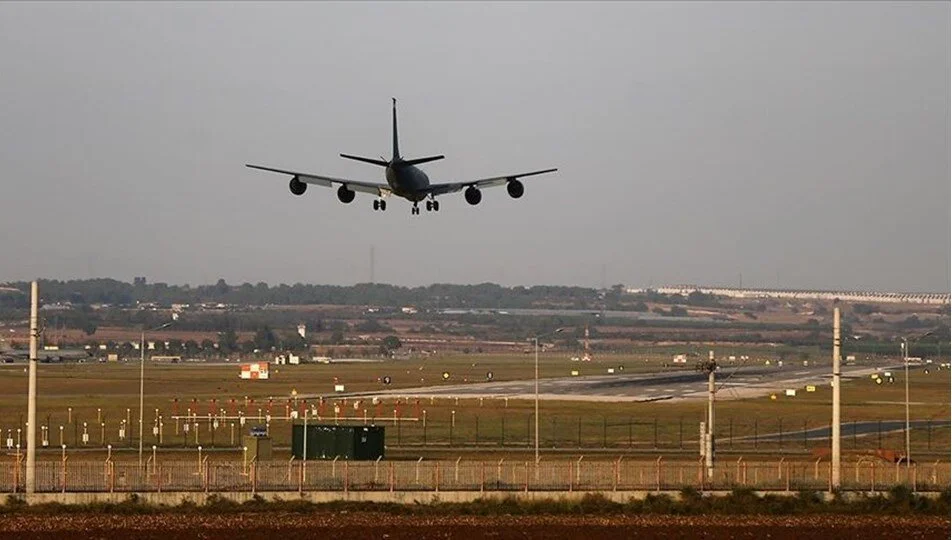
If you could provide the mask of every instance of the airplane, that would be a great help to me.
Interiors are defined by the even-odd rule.
[[[41,363],[57,362],[61,362],[69,360],[83,360],[91,358],[91,353],[85,349],[65,348],[53,347],[39,347],[37,353],[37,358]],[[29,350],[25,349],[16,349],[4,340],[0,339],[0,360],[7,363],[17,360],[29,360]]]
[[[463,191],[465,200],[471,205],[478,205],[482,199],[481,188],[505,185],[511,198],[521,198],[526,190],[520,179],[532,176],[555,172],[556,168],[458,182],[431,184],[427,175],[416,166],[445,158],[441,155],[406,160],[400,155],[398,140],[396,98],[392,98],[393,105],[392,134],[392,156],[389,161],[381,156],[380,160],[341,153],[340,157],[384,167],[386,184],[359,181],[249,164],[245,167],[271,172],[292,175],[289,186],[292,195],[303,195],[310,184],[326,187],[338,185],[337,196],[342,203],[352,203],[358,191],[375,195],[373,210],[385,211],[387,207],[386,198],[392,194],[414,203],[411,209],[411,215],[420,215],[419,202],[426,200],[426,211],[439,211],[438,196]]]

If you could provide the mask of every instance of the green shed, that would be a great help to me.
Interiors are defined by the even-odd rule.
[[[292,437],[291,446],[293,456],[297,459],[303,459],[306,448],[307,459],[330,459],[339,458],[351,460],[375,460],[384,456],[385,429],[381,426],[351,426],[310,424],[306,425],[307,439],[305,445],[305,427],[303,423],[295,423],[292,427]]]

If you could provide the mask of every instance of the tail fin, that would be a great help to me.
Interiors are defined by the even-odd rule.
[[[393,126],[392,141],[393,145],[392,150],[392,160],[395,161],[399,159],[400,157],[398,139],[397,118],[396,103],[396,99],[392,97],[393,108],[392,112],[393,116]]]

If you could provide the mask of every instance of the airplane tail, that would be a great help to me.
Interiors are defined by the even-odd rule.
[[[340,156],[344,158],[371,164],[383,167],[387,167],[392,163],[401,163],[405,165],[417,165],[434,161],[444,159],[444,155],[431,156],[406,160],[404,160],[400,157],[398,137],[396,103],[396,99],[392,97],[393,105],[393,127],[392,138],[393,136],[392,161],[388,163],[384,158],[378,159],[340,153]]]
[[[392,135],[392,160],[397,161],[400,157],[398,139],[397,117],[396,104],[396,99],[392,98]]]

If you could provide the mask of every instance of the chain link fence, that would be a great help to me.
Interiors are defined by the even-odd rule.
[[[469,491],[492,492],[531,491],[668,491],[690,487],[702,490],[727,490],[744,487],[767,491],[830,490],[830,462],[822,459],[807,461],[781,459],[774,461],[748,461],[742,457],[735,460],[716,462],[711,476],[701,461],[670,460],[662,456],[652,460],[590,459],[583,456],[576,459],[539,462],[501,460],[365,461],[250,461],[228,462],[201,460],[136,463],[121,461],[41,461],[36,466],[36,492],[48,492],[283,491]],[[869,455],[854,461],[844,461],[841,471],[841,489],[856,491],[881,491],[897,485],[906,485],[917,491],[939,491],[950,487],[950,463],[937,461],[930,463],[888,463]],[[25,488],[25,464],[22,460],[0,466],[0,489],[9,493],[23,492]]]

